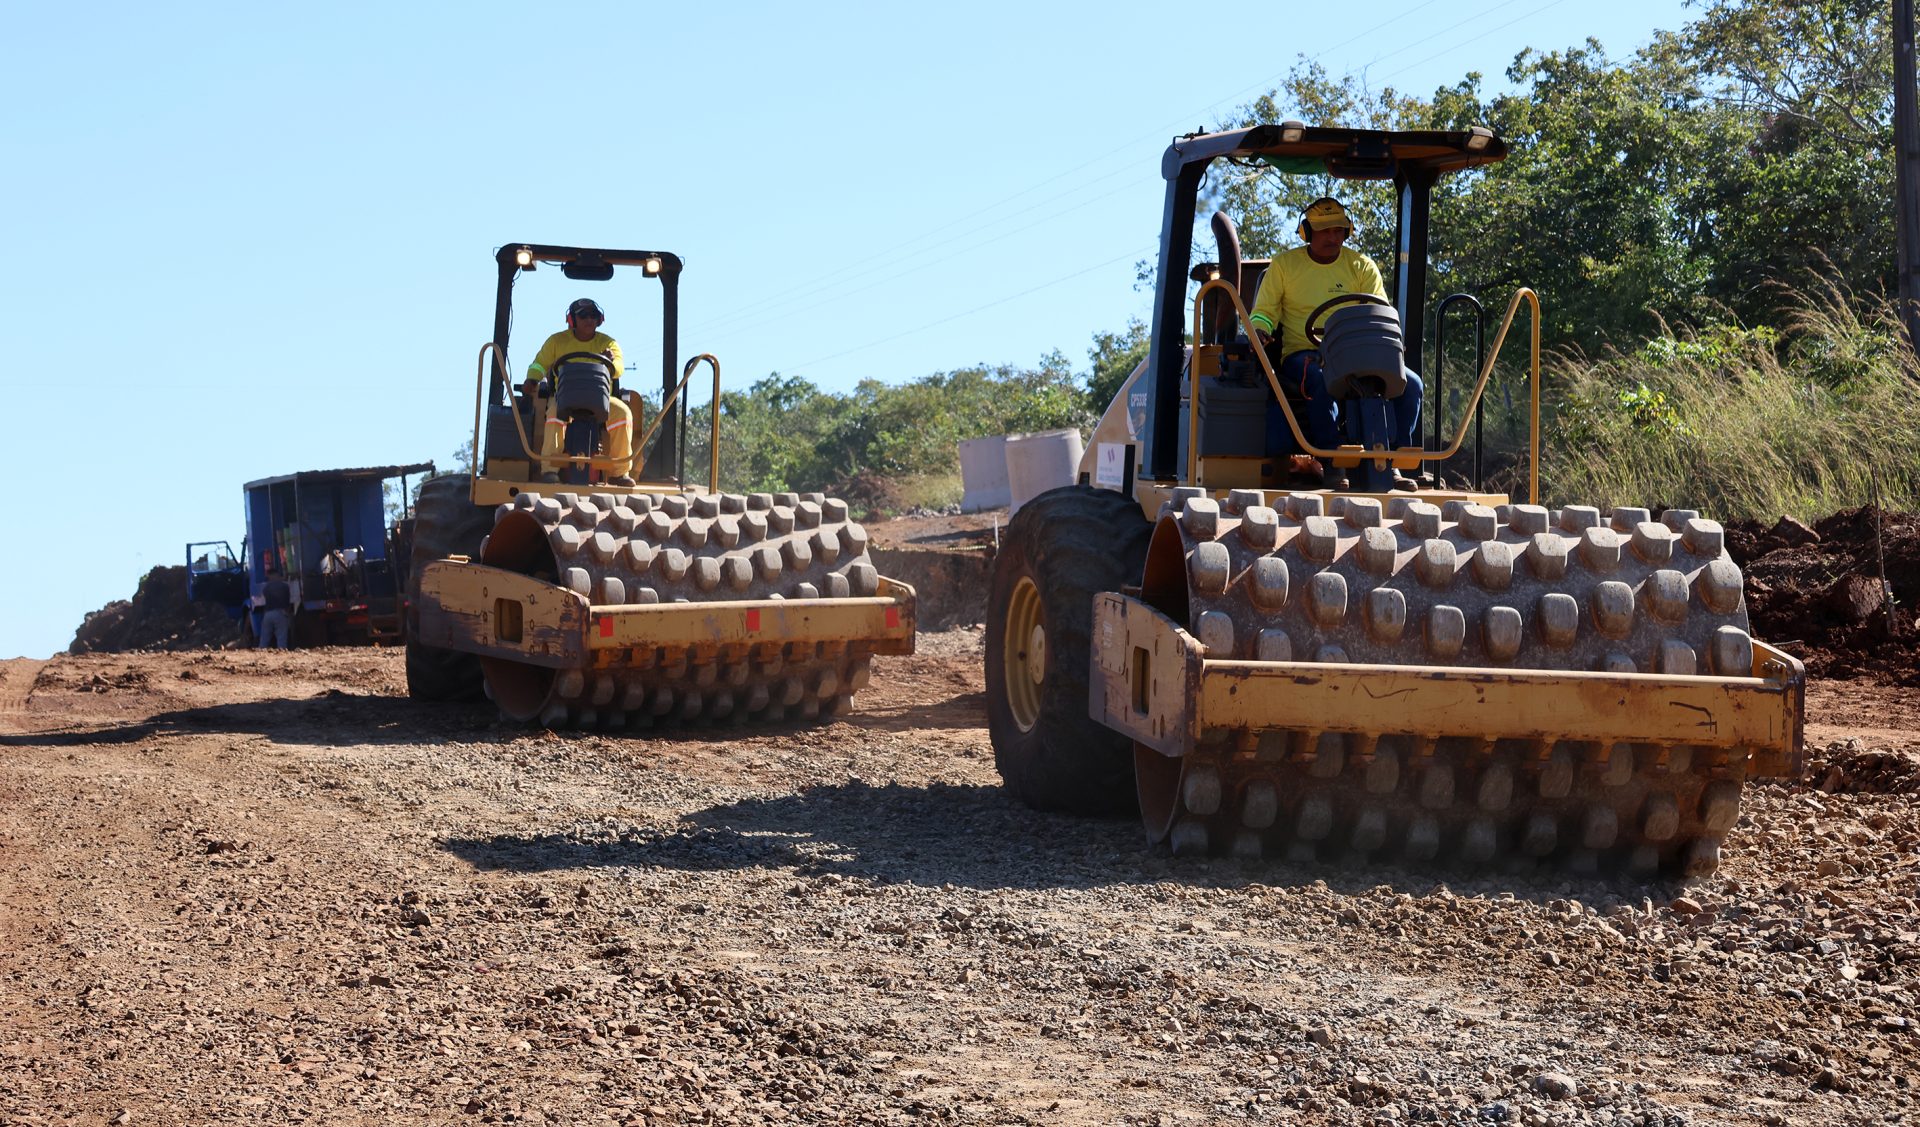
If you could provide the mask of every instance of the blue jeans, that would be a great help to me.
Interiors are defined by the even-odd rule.
[[[289,611],[281,609],[268,609],[263,612],[261,619],[261,632],[257,642],[257,648],[271,648],[288,649],[291,615]]]
[[[1276,371],[1283,389],[1298,389],[1306,400],[1295,405],[1296,413],[1309,444],[1327,450],[1341,444],[1339,403],[1329,394],[1318,351],[1302,350],[1286,355]],[[1389,401],[1391,425],[1390,439],[1396,448],[1420,445],[1418,433],[1423,397],[1423,384],[1418,374],[1406,369],[1406,387],[1402,395]],[[1278,402],[1268,404],[1266,424],[1266,451],[1269,456],[1297,452],[1297,447]]]

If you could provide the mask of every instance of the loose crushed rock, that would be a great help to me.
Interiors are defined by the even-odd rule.
[[[382,650],[97,654],[0,665],[0,975],[0,1123],[1110,1124],[1847,1124],[1903,1122],[1916,1116],[1920,830],[1911,789],[1920,728],[1900,689],[1815,685],[1807,778],[1753,785],[1720,875],[1692,886],[1609,884],[1550,875],[1348,869],[1174,859],[1147,848],[1136,825],[1031,814],[999,790],[984,729],[978,630],[924,636],[918,656],[881,660],[850,717],[815,729],[713,730],[631,738],[503,726],[482,711],[406,701],[400,654]]]

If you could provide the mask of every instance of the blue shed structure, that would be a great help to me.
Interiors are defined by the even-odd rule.
[[[401,602],[406,586],[411,476],[434,472],[430,463],[297,472],[245,483],[247,610],[257,627],[268,565],[274,565],[294,588],[294,644],[303,646],[399,640],[402,627]],[[385,482],[399,478],[402,520],[388,526]]]

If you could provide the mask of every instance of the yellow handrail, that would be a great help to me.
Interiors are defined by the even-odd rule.
[[[512,406],[513,388],[505,370],[503,356],[495,343],[490,341],[481,346],[477,359],[479,369],[473,442],[474,455],[477,473],[482,455],[480,440],[480,431],[486,400],[486,359],[489,352],[494,354],[495,366],[509,394],[509,406]],[[530,461],[539,461],[539,455],[532,450],[520,418],[520,414],[516,406],[512,413],[517,434],[520,440],[523,452]]]
[[[665,401],[655,418],[634,448],[633,459],[639,463],[647,446],[660,426],[669,415],[680,396],[687,387],[695,367],[702,361],[706,361],[713,369],[713,383],[711,413],[710,462],[709,492],[718,492],[719,462],[719,425],[721,382],[720,362],[712,354],[702,353],[690,359],[684,367],[682,377]]]
[[[1523,298],[1529,303],[1531,311],[1531,330],[1529,368],[1531,392],[1529,483],[1529,504],[1539,505],[1539,471],[1541,435],[1540,416],[1541,369],[1540,364],[1541,336],[1541,307],[1536,293],[1530,287],[1520,287],[1514,293],[1493,346],[1489,353],[1473,394],[1461,416],[1460,428],[1453,441],[1441,457],[1451,456],[1462,445],[1468,424],[1481,398],[1519,305]]]
[[[1464,440],[1469,422],[1484,392],[1521,300],[1525,299],[1531,307],[1530,383],[1532,387],[1529,504],[1539,504],[1538,469],[1540,445],[1540,364],[1541,312],[1538,296],[1530,287],[1520,287],[1514,294],[1474,390],[1461,416],[1460,428],[1443,451],[1406,451],[1424,461],[1443,461],[1456,454]],[[1255,346],[1254,353],[1301,451],[1318,459],[1354,455],[1354,449],[1322,449],[1309,443],[1280,387],[1277,376],[1264,349]],[[1194,342],[1201,341],[1204,297],[1216,288],[1225,291],[1250,342],[1257,340],[1248,313],[1234,285],[1223,279],[1212,279],[1201,286],[1194,299]],[[1190,375],[1188,482],[1198,482],[1198,377]],[[1384,452],[1398,456],[1402,451]]]
[[[523,398],[507,375],[503,356],[494,342],[486,342],[480,348],[477,359],[478,372],[473,443],[477,477],[482,467],[480,437],[486,403],[487,353],[493,353],[494,365],[506,389],[516,433],[524,456],[544,469],[561,465],[583,465],[589,468],[631,475],[637,465],[642,464],[641,455],[645,440],[631,452],[627,460],[595,455],[570,455],[562,454],[547,458],[535,452],[525,431],[516,399]],[[718,362],[714,359],[716,403],[719,385]],[[713,476],[717,488],[717,466]],[[684,387],[687,379],[683,376],[680,387]],[[702,354],[711,361],[711,355]],[[693,360],[688,366],[690,372]]]

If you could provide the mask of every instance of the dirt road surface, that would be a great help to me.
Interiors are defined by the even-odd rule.
[[[1815,686],[1809,746],[1822,750],[1807,781],[1753,785],[1720,874],[1690,887],[1590,883],[1555,875],[1486,875],[1175,860],[1147,848],[1136,825],[1029,814],[1000,791],[985,734],[977,631],[925,635],[917,657],[882,660],[851,716],[810,730],[609,737],[507,727],[480,710],[409,703],[399,653],[380,650],[94,654],[0,664],[0,1124],[427,1123],[1633,1124],[1864,1124],[1916,1119],[1920,708],[1910,690],[1841,682]]]

